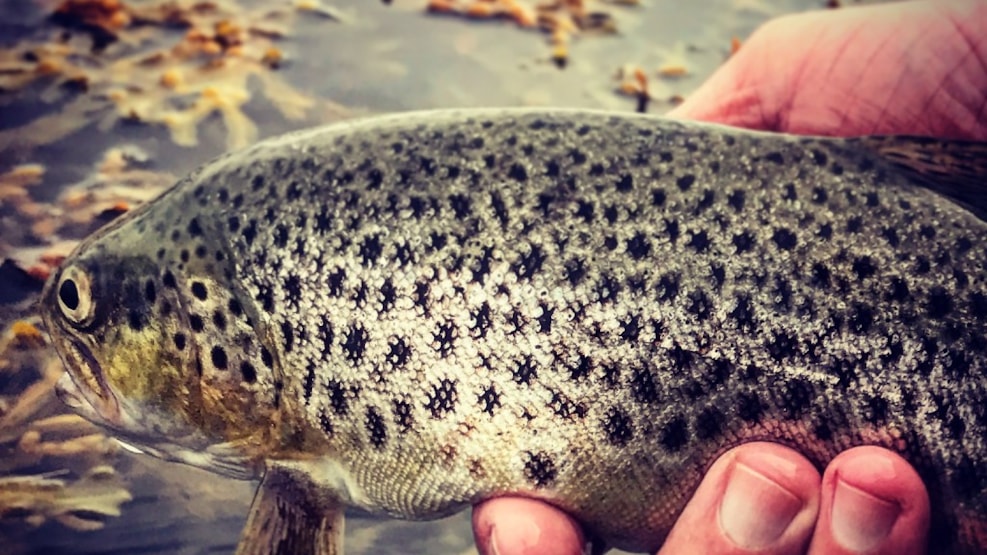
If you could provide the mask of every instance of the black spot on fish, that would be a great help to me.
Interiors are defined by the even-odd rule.
[[[565,266],[566,279],[568,280],[571,285],[575,286],[581,283],[587,272],[583,259],[577,258],[566,261]]]
[[[265,312],[270,313],[274,313],[274,297],[272,288],[265,286],[261,286],[259,291],[255,298],[256,300],[260,301],[262,307]]]
[[[727,199],[728,203],[732,208],[738,212],[742,211],[744,207],[745,203],[745,191],[737,189],[733,191],[728,195]]]
[[[294,345],[294,330],[291,323],[284,321],[279,324],[282,332],[284,348],[286,353],[290,353],[293,349]]]
[[[515,162],[511,167],[508,172],[508,177],[518,182],[523,183],[527,181],[528,177],[527,171],[523,165]]]
[[[602,422],[603,430],[611,444],[620,447],[626,445],[634,436],[633,424],[631,418],[623,411],[615,406],[609,408]]]
[[[471,314],[473,322],[470,328],[472,338],[481,339],[485,337],[492,324],[490,308],[488,303],[484,302],[481,306],[475,309]]]
[[[538,316],[537,320],[539,324],[539,333],[550,333],[552,326],[553,316],[555,309],[554,307],[549,307],[549,305],[545,303],[540,303],[541,314]]]
[[[213,318],[212,318],[214,326],[220,331],[224,331],[227,325],[226,315],[220,309],[216,309],[213,314]]]
[[[864,412],[864,418],[870,423],[876,425],[880,425],[886,422],[889,406],[888,401],[880,396],[870,396],[865,403]]]
[[[468,196],[461,194],[454,194],[449,197],[449,201],[457,219],[463,220],[470,216],[472,212],[471,202],[472,202]]]
[[[786,228],[777,228],[774,232],[772,239],[777,247],[783,250],[791,250],[796,246],[797,242],[796,234],[792,231]]]
[[[349,413],[349,396],[346,387],[341,383],[335,380],[329,379],[324,387],[328,396],[329,403],[336,415],[345,416]]]
[[[738,409],[738,414],[744,421],[752,423],[759,423],[764,412],[764,408],[757,394],[753,393],[742,393],[739,398]]]
[[[596,285],[595,292],[601,303],[616,302],[618,295],[622,288],[621,283],[609,273],[603,273]]]
[[[648,367],[638,367],[633,370],[631,374],[630,383],[632,395],[635,401],[645,404],[652,404],[660,402],[661,398],[659,393],[658,386],[653,373]]]
[[[675,220],[665,219],[665,232],[668,237],[670,242],[675,243],[680,234],[680,230],[678,222]]]
[[[764,157],[764,159],[777,165],[783,165],[785,162],[784,158],[780,152],[773,152],[775,151],[767,153]]]
[[[275,246],[282,249],[286,247],[289,239],[289,231],[286,225],[282,224],[278,224],[275,229],[274,240]]]
[[[869,256],[862,256],[857,258],[853,261],[852,268],[853,271],[859,280],[863,280],[873,275],[877,269]]]
[[[705,440],[713,439],[717,437],[723,432],[723,428],[726,422],[726,416],[717,408],[713,406],[707,406],[699,414],[696,420],[695,427],[695,432],[698,439]]]
[[[661,301],[667,302],[675,300],[680,290],[680,283],[681,277],[675,273],[669,273],[661,276],[659,279],[657,286],[657,298]]]
[[[734,235],[733,242],[737,254],[745,253],[751,250],[754,244],[754,238],[751,233],[747,231],[742,232]]]
[[[807,379],[799,377],[795,377],[785,383],[779,401],[779,405],[787,419],[796,419],[801,417],[810,406],[814,395],[814,390],[812,385]]]
[[[241,234],[248,246],[252,246],[253,243],[256,238],[257,234],[257,223],[255,219],[250,219],[247,226],[243,228]]]
[[[645,234],[639,231],[638,230],[633,237],[627,240],[627,251],[635,260],[640,260],[646,257],[650,254],[651,248],[650,242]]]
[[[190,314],[189,318],[189,322],[191,329],[195,332],[202,332],[204,328],[204,324],[203,320],[201,316],[197,314]]]
[[[701,230],[693,234],[688,245],[698,253],[706,252],[711,244],[711,241],[706,230]]]
[[[491,195],[491,204],[494,210],[495,215],[500,223],[502,227],[506,227],[509,221],[509,217],[506,206],[503,199],[499,193],[493,192]]]
[[[796,335],[785,331],[777,331],[772,338],[766,345],[769,355],[777,362],[792,358],[798,354],[798,340]]]
[[[248,361],[244,361],[241,365],[240,371],[244,381],[247,383],[251,384],[256,382],[257,376],[256,371],[253,365]]]
[[[739,330],[749,333],[753,332],[757,330],[757,322],[755,318],[753,305],[749,296],[745,295],[741,295],[736,298],[736,303],[734,309],[730,312],[730,317],[735,320]]]
[[[691,174],[686,174],[677,178],[676,183],[680,190],[685,191],[689,190],[695,182],[695,176]]]
[[[371,444],[377,448],[381,448],[386,444],[387,436],[386,424],[378,411],[376,407],[371,406],[367,408],[365,422],[365,426],[368,433]]]
[[[500,396],[494,385],[489,385],[478,397],[478,402],[481,406],[483,411],[492,416],[497,408],[501,407]]]
[[[626,321],[620,321],[621,331],[620,336],[625,341],[633,342],[637,340],[642,329],[640,315],[629,315]]]
[[[529,280],[541,269],[543,264],[547,257],[539,244],[531,244],[529,250],[521,254],[517,260],[512,266],[512,269],[519,278]]]
[[[953,308],[953,299],[949,292],[941,286],[936,286],[931,289],[929,293],[926,307],[929,316],[933,318],[939,319],[943,318],[951,313]]]
[[[686,420],[681,416],[676,416],[666,423],[661,431],[659,439],[660,444],[669,452],[675,452],[681,449],[688,441],[689,432]]]
[[[555,480],[557,475],[557,471],[554,463],[550,456],[544,452],[531,452],[526,452],[525,475],[537,488],[551,486]]]
[[[425,408],[429,410],[433,418],[439,419],[454,410],[458,399],[456,381],[447,379],[442,379],[439,383],[432,386],[432,393],[426,395],[429,401],[425,404]]]
[[[442,358],[448,357],[453,351],[457,333],[456,325],[451,322],[440,322],[437,329],[433,334],[433,339],[436,344],[435,350],[439,352]]]
[[[398,426],[400,433],[405,433],[411,430],[414,424],[413,408],[411,404],[402,400],[394,400],[392,404],[392,412],[395,424]]]
[[[696,316],[699,321],[703,321],[707,320],[713,308],[713,303],[709,296],[702,290],[698,289],[688,294],[689,302],[686,308],[688,312]]]
[[[830,269],[824,264],[820,262],[817,262],[812,265],[811,274],[809,280],[809,284],[820,289],[826,289],[830,286],[831,274]]]
[[[227,370],[228,360],[225,350],[219,346],[215,346],[211,349],[210,356],[212,364],[217,370]]]
[[[368,335],[364,328],[360,325],[356,324],[349,329],[342,345],[346,358],[352,362],[356,363],[360,362],[363,358],[368,340]]]
[[[530,385],[533,379],[537,379],[537,371],[536,366],[531,356],[525,356],[523,360],[517,362],[515,368],[512,373],[513,379],[518,385]]]
[[[189,222],[187,230],[190,236],[195,237],[201,236],[203,231],[199,223],[197,218],[194,218]]]
[[[381,243],[379,234],[373,234],[363,238],[359,248],[359,255],[361,258],[364,266],[369,266],[376,262],[382,252],[383,248]]]
[[[194,281],[191,285],[191,291],[196,298],[200,300],[206,300],[208,295],[206,286],[202,282]]]
[[[145,299],[149,304],[153,304],[155,301],[157,296],[154,282],[150,280],[145,281],[144,295]]]
[[[180,351],[184,350],[186,345],[187,338],[184,333],[178,332],[173,335],[173,342],[176,348]]]
[[[263,364],[268,368],[273,370],[273,356],[266,346],[261,348],[261,356]]]

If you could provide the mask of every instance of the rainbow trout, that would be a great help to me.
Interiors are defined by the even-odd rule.
[[[540,498],[573,514],[603,545],[655,551],[713,459],[744,441],[767,439],[791,445],[822,465],[842,450],[861,444],[882,445],[903,454],[921,472],[933,501],[932,549],[939,553],[982,553],[987,547],[987,235],[982,197],[985,146],[907,138],[807,139],[643,116],[570,110],[489,109],[398,114],[289,134],[207,163],[151,202],[84,240],[49,283],[41,301],[46,325],[69,372],[60,382],[61,396],[78,412],[144,452],[236,477],[262,480],[238,553],[340,553],[343,507],[406,519],[435,519],[499,494]]]

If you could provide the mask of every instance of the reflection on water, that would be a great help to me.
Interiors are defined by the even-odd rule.
[[[758,23],[783,12],[822,6],[822,0],[715,0],[618,6],[588,0],[582,15],[556,10],[545,34],[531,26],[534,2],[520,1],[507,17],[461,18],[450,12],[485,15],[500,4],[420,0],[303,2],[211,0],[174,2],[98,0],[1,0],[0,5],[0,249],[0,329],[25,334],[36,317],[31,303],[44,277],[84,234],[161,191],[172,179],[218,153],[283,131],[361,114],[421,108],[498,105],[557,105],[633,111],[646,93],[648,110],[661,113],[699,84],[731,52],[731,39],[747,36]],[[30,345],[0,349],[0,468],[1,478],[32,476],[34,490],[55,499],[54,483],[91,485],[102,503],[65,506],[65,497],[46,505],[49,518],[35,518],[37,506],[16,497],[13,481],[0,482],[0,541],[5,553],[231,553],[256,484],[226,480],[196,469],[124,453],[95,429],[75,420],[45,420],[63,411],[49,390],[60,369],[41,340]],[[472,553],[468,513],[433,523],[386,521],[354,515],[347,522],[348,553]],[[131,495],[117,518],[114,508]]]

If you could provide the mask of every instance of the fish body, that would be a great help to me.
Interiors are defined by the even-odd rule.
[[[900,452],[920,471],[933,500],[933,548],[942,553],[980,553],[987,548],[987,225],[972,209],[878,155],[865,141],[791,137],[643,116],[584,111],[494,109],[414,113],[343,123],[269,140],[206,164],[169,191],[84,241],[49,284],[42,302],[49,330],[70,372],[61,384],[65,398],[79,411],[150,453],[244,478],[288,468],[329,498],[376,514],[413,519],[437,518],[496,495],[515,494],[543,499],[567,511],[610,546],[655,551],[714,458],[734,445],[763,438],[791,445],[821,465],[851,445],[878,444]]]

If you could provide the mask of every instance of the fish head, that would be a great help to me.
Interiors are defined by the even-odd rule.
[[[205,239],[206,233],[188,233],[188,216],[165,210],[163,214],[142,211],[108,226],[83,242],[51,277],[42,294],[40,307],[49,335],[67,370],[56,386],[57,395],[78,414],[107,429],[125,445],[161,458],[186,463],[229,476],[251,479],[261,471],[263,455],[259,452],[276,428],[275,394],[270,378],[257,378],[263,359],[271,356],[256,333],[241,294],[226,287],[232,269],[229,254],[216,240]],[[176,234],[173,227],[180,220],[186,230]]]

